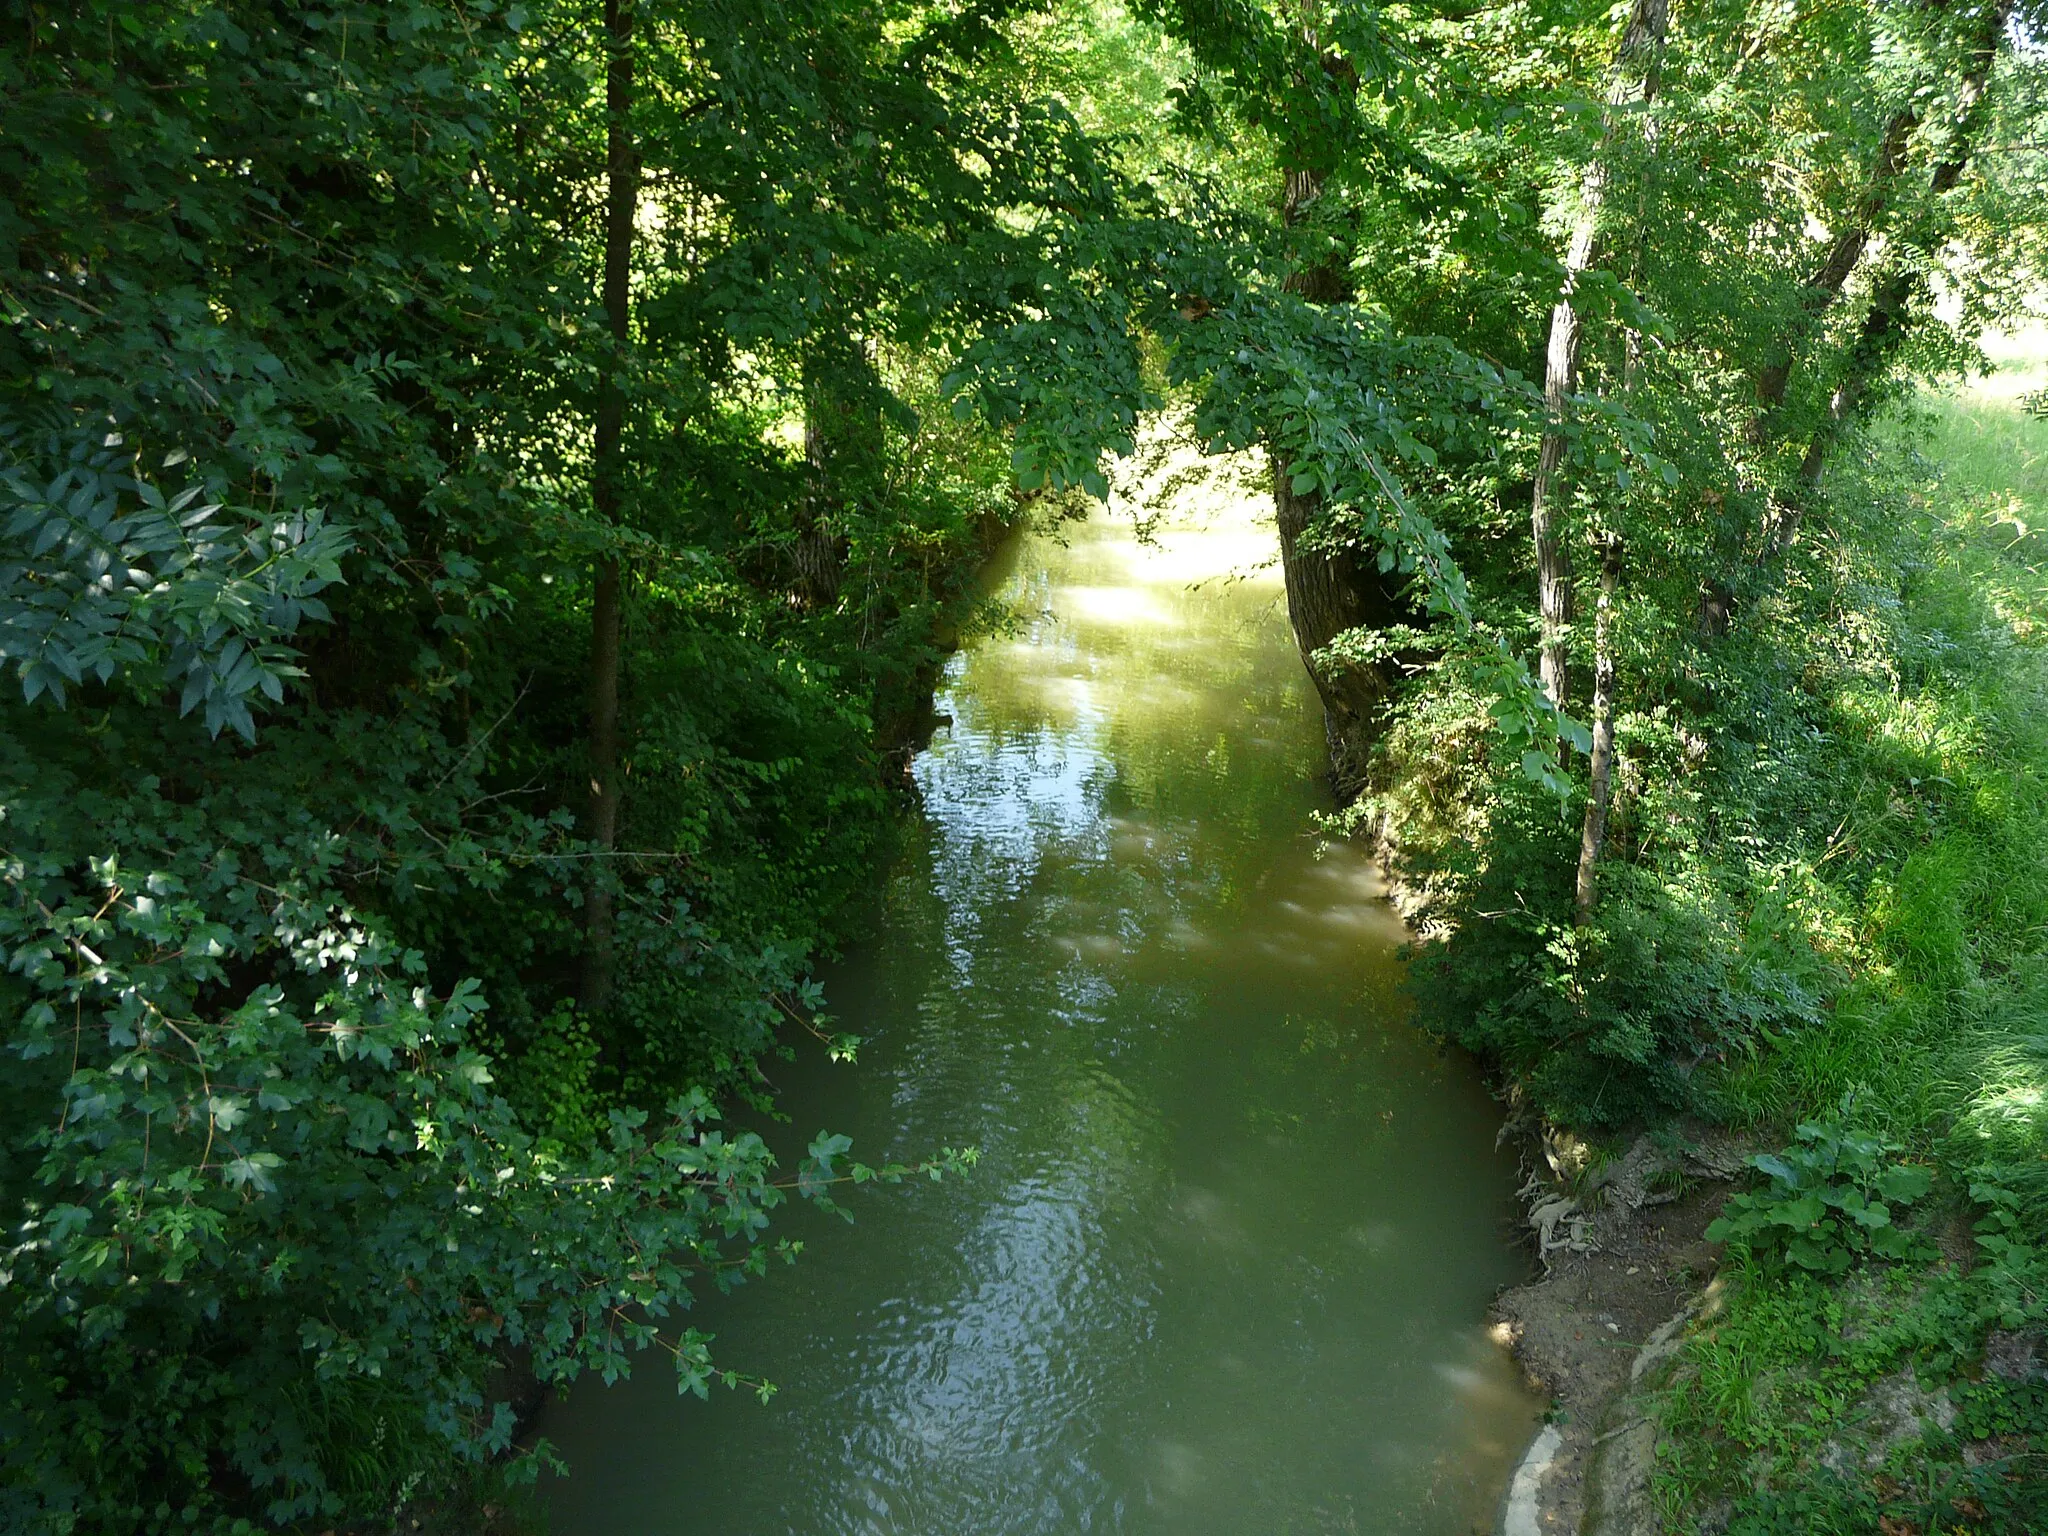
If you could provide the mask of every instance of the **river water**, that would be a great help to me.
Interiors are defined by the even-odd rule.
[[[1146,542],[1109,516],[1023,541],[996,588],[1013,620],[953,658],[939,707],[953,719],[913,765],[926,815],[896,869],[877,874],[875,934],[825,977],[839,1026],[868,1036],[857,1066],[797,1063],[778,1073],[791,1153],[819,1127],[848,1132],[868,1161],[976,1143],[983,1159],[968,1177],[853,1195],[855,1225],[804,1211],[780,1224],[807,1244],[799,1264],[697,1308],[720,1363],[778,1383],[768,1406],[741,1392],[684,1400],[658,1354],[623,1385],[581,1385],[540,1426],[572,1468],[547,1488],[555,1536],[1066,1536],[1087,1532],[1182,1536],[1484,1531],[1540,1409],[1482,1323],[1487,1300],[1525,1270],[1509,1243],[1514,1168],[1493,1146],[1499,1116],[1468,1063],[1441,1054],[1410,1027],[1398,988],[1400,928],[1369,865],[1342,848],[1318,856],[1311,812],[1326,806],[1319,719],[1287,629],[1269,529],[1241,499],[1178,515]]]

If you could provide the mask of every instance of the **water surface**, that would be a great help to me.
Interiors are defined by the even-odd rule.
[[[913,766],[926,814],[911,850],[877,887],[878,933],[826,978],[840,1026],[870,1037],[855,1068],[808,1061],[780,1072],[791,1153],[819,1127],[848,1132],[870,1161],[974,1143],[984,1155],[971,1177],[856,1196],[857,1225],[803,1212],[782,1225],[808,1245],[799,1265],[697,1309],[720,1362],[780,1384],[767,1407],[739,1394],[680,1400],[658,1356],[623,1386],[582,1386],[542,1424],[573,1470],[549,1490],[557,1536],[1064,1536],[1087,1532],[1197,1536],[1484,1531],[1538,1408],[1482,1325],[1486,1301],[1523,1269],[1508,1243],[1513,1165],[1493,1148],[1498,1116],[1467,1063],[1442,1055],[1407,1024],[1394,952],[1403,935],[1368,864],[1342,849],[1318,857],[1311,812],[1322,806],[1320,721],[1287,632],[1270,534],[1242,508],[1162,527],[1149,545],[1108,517],[1024,541],[998,590],[1013,623],[956,656],[939,706],[953,718]]]

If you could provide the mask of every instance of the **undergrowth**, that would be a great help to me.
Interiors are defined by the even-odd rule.
[[[2048,1275],[2048,568],[2048,426],[2014,404],[2042,372],[2023,352],[1980,388],[1922,395],[1840,457],[1785,566],[1746,580],[1727,633],[1621,635],[1621,646],[1668,650],[1619,713],[1619,789],[1597,921],[1579,929],[1569,919],[1576,811],[1475,767],[1458,749],[1475,702],[1445,676],[1418,691],[1389,736],[1379,813],[1444,924],[1414,968],[1423,1018],[1439,1032],[1498,1063],[1536,1109],[1555,1122],[1614,1139],[1685,1113],[1733,1126],[1776,1153],[1714,1231],[1730,1245],[1712,1317],[1696,1328],[1665,1393],[1656,1492],[1669,1525],[1684,1531],[1884,1533],[2048,1529],[2048,1373]]]
[[[1836,504],[1898,514],[1913,555],[1895,588],[1860,584],[1837,530],[1834,647],[1801,657],[1808,738],[1781,750],[1794,773],[1729,773],[1749,793],[1722,808],[1761,833],[1756,845],[1722,839],[1723,887],[1745,878],[1784,896],[1778,916],[1819,961],[1820,1007],[1806,1019],[1735,1042],[1693,1085],[1692,1105],[1764,1134],[1853,1090],[1862,1122],[1938,1165],[1942,1181],[1919,1218],[1921,1253],[1894,1263],[1862,1258],[1839,1279],[1733,1252],[1723,1307],[1693,1335],[1663,1400],[1658,1497],[1676,1529],[1769,1532],[2037,1531],[2048,1525],[2048,1387],[2034,1361],[2048,1303],[2048,839],[2048,587],[2041,576],[2048,508],[2048,426],[2014,410],[2010,377],[1982,391],[1927,397],[1880,435]]]

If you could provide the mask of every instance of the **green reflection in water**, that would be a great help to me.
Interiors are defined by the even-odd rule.
[[[844,1026],[871,1037],[857,1068],[791,1067],[782,1086],[793,1129],[844,1129],[870,1160],[976,1142],[985,1156],[971,1178],[860,1197],[855,1227],[803,1213],[787,1225],[809,1245],[800,1266],[698,1310],[722,1361],[782,1385],[768,1407],[736,1394],[681,1401],[656,1356],[627,1385],[582,1387],[542,1423],[574,1470],[548,1490],[558,1536],[852,1536],[1057,1536],[1088,1531],[1208,1536],[1483,1530],[1538,1409],[1481,1325],[1487,1299],[1522,1270],[1507,1242],[1513,1168],[1493,1147],[1497,1115],[1467,1064],[1443,1058],[1404,1023],[1394,951],[1401,935],[1368,865],[1342,849],[1318,859],[1309,814],[1322,803],[1320,729],[1270,570],[1236,580],[1270,553],[1270,529],[1212,508],[1203,524],[1163,527],[1151,546],[1107,518],[1024,543],[1002,588],[1018,623],[955,657],[942,706],[954,719],[914,767],[926,810],[921,839],[882,888],[879,934],[827,981]]]

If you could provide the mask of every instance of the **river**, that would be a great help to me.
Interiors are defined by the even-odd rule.
[[[868,1036],[857,1067],[808,1058],[775,1072],[793,1150],[820,1127],[851,1133],[859,1157],[915,1159],[948,1144],[983,1149],[970,1176],[854,1195],[855,1225],[803,1211],[780,1224],[807,1244],[799,1264],[696,1309],[720,1363],[778,1383],[766,1407],[741,1392],[685,1400],[657,1354],[620,1386],[580,1385],[540,1425],[572,1468],[545,1488],[555,1536],[1068,1536],[1085,1532],[1201,1536],[1484,1531],[1541,1409],[1482,1323],[1488,1298],[1527,1271],[1512,1245],[1514,1163],[1494,1146],[1499,1114],[1469,1063],[1440,1052],[1411,1027],[1399,989],[1401,929],[1368,862],[1342,847],[1319,854],[1311,813],[1326,806],[1319,718],[1285,621],[1270,530],[1245,497],[1196,502],[1144,540],[1109,515],[1021,541],[997,579],[1010,622],[954,656],[938,707],[952,718],[913,765],[925,815],[895,869],[877,874],[875,932],[825,976],[839,1026]]]

